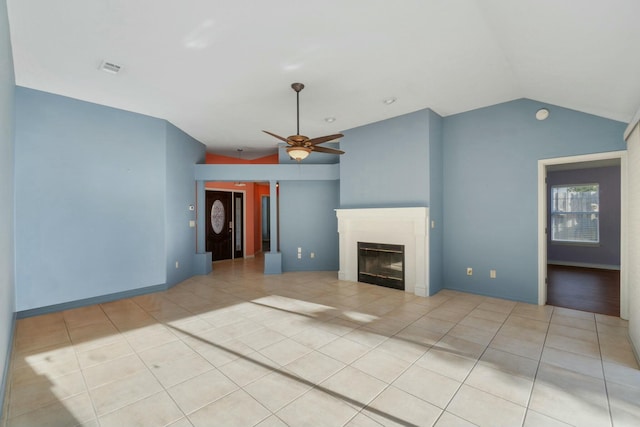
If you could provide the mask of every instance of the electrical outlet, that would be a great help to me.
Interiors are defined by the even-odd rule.
[[[491,271],[490,269],[490,277],[491,279],[495,279],[496,277],[496,270],[492,269]]]
[[[297,256],[298,259],[301,259],[302,258],[302,254],[300,253],[298,253]]]
[[[179,267],[179,261],[176,261],[175,264],[175,268],[178,269]]]
[[[468,267],[466,271],[467,271],[467,275],[470,276],[472,276],[473,272],[473,269],[470,267]]]
[[[315,258],[315,253],[313,252],[310,253],[310,258],[313,258],[311,259]]]

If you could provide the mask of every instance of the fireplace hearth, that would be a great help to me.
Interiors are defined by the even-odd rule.
[[[358,242],[358,281],[362,282],[397,289],[404,290],[404,245],[363,242]]]

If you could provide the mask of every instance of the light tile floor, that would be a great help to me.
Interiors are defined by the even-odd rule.
[[[543,307],[444,290],[431,298],[420,298],[396,290],[337,280],[335,272],[306,272],[264,277],[260,259],[217,263],[212,275],[195,277],[167,291],[18,321],[2,426],[255,426],[378,426],[382,425],[453,426],[640,426],[640,372],[627,337],[627,323],[621,319],[547,306]]]

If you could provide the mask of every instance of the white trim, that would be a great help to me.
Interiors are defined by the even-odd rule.
[[[538,305],[546,305],[547,288],[545,283],[547,258],[547,240],[545,230],[547,223],[547,208],[546,185],[545,181],[547,167],[553,165],[615,159],[620,159],[621,179],[620,185],[621,195],[621,216],[620,221],[621,225],[620,282],[620,317],[627,320],[629,315],[628,298],[628,290],[627,267],[628,258],[627,245],[627,201],[628,197],[627,176],[627,151],[614,151],[608,152],[538,160]]]
[[[620,157],[621,163],[621,216],[620,220],[621,224],[621,237],[620,276],[621,285],[620,290],[620,318],[628,320],[629,316],[629,291],[628,268],[628,208],[628,200],[629,196],[628,185],[627,152],[623,151]]]
[[[547,226],[546,216],[547,208],[546,185],[546,164],[543,160],[539,160],[538,163],[538,305],[545,305],[547,298],[547,288],[546,284],[547,272],[547,236],[545,231]]]
[[[547,264],[552,265],[564,266],[573,267],[578,267],[598,269],[605,270],[614,270],[619,271],[621,266],[617,265],[598,264],[575,262],[563,261],[551,260],[547,259]]]
[[[357,282],[358,278],[357,255],[357,242],[362,241],[404,245],[405,251],[405,262],[404,267],[406,292],[425,297],[429,295],[429,210],[425,207],[411,207],[407,208],[377,208],[339,209],[335,210],[338,221],[340,269],[337,276],[341,280]]]

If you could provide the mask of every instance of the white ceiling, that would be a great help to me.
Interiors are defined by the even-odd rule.
[[[524,97],[625,122],[630,120],[640,105],[640,0],[325,0],[321,1],[261,0],[7,0],[17,85],[28,87],[166,119],[208,146],[207,151],[235,155],[238,148],[244,149],[243,156],[252,158],[274,152],[278,141],[260,131],[264,129],[285,136],[295,134],[295,94],[289,84],[298,81],[307,85],[301,95],[301,133],[315,138],[425,108],[445,116]],[[117,76],[98,70],[103,59],[123,66]],[[384,105],[383,98],[397,97],[395,104]],[[331,116],[337,120],[329,125],[324,119]]]

